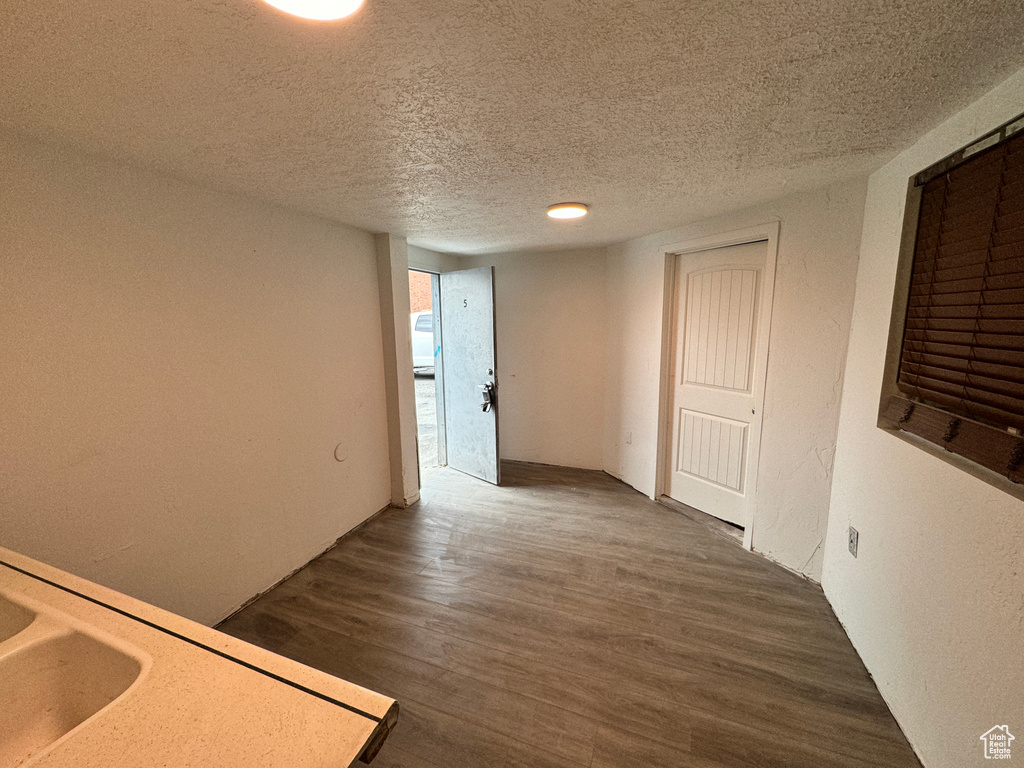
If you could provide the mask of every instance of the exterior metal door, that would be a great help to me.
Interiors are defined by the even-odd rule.
[[[767,242],[756,242],[681,255],[676,269],[674,338],[672,376],[672,441],[668,496],[726,521],[745,527],[756,464],[760,430],[764,380],[755,362],[762,312]]]
[[[447,462],[450,467],[495,484],[499,483],[497,382],[496,371],[494,291],[493,267],[473,269],[440,274],[440,306],[442,337],[443,383]]]

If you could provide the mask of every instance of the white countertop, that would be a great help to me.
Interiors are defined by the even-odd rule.
[[[282,657],[176,615],[0,547],[0,593],[13,602],[39,606],[99,637],[112,636],[111,642],[134,650],[144,663],[138,679],[121,696],[23,765],[86,768],[184,766],[265,768],[348,767],[364,754],[373,755],[397,719],[398,708],[394,700]],[[17,706],[17,702],[3,701],[3,682],[0,678],[0,706]],[[0,641],[0,674],[2,678],[4,646]]]

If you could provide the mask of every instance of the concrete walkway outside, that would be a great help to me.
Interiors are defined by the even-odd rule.
[[[435,381],[433,376],[417,376],[415,380],[416,404],[419,450],[419,460],[421,470],[427,470],[438,466],[437,441],[436,405],[435,396]]]

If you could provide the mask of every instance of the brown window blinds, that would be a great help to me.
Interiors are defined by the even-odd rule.
[[[897,385],[907,396],[940,406],[951,413],[997,426],[1024,430],[1024,132],[988,149],[927,182],[923,188]]]

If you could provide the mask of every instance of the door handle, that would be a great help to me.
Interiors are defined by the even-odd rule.
[[[479,386],[482,391],[482,400],[481,407],[483,412],[489,412],[492,407],[496,406],[496,386],[494,382],[489,382]]]

